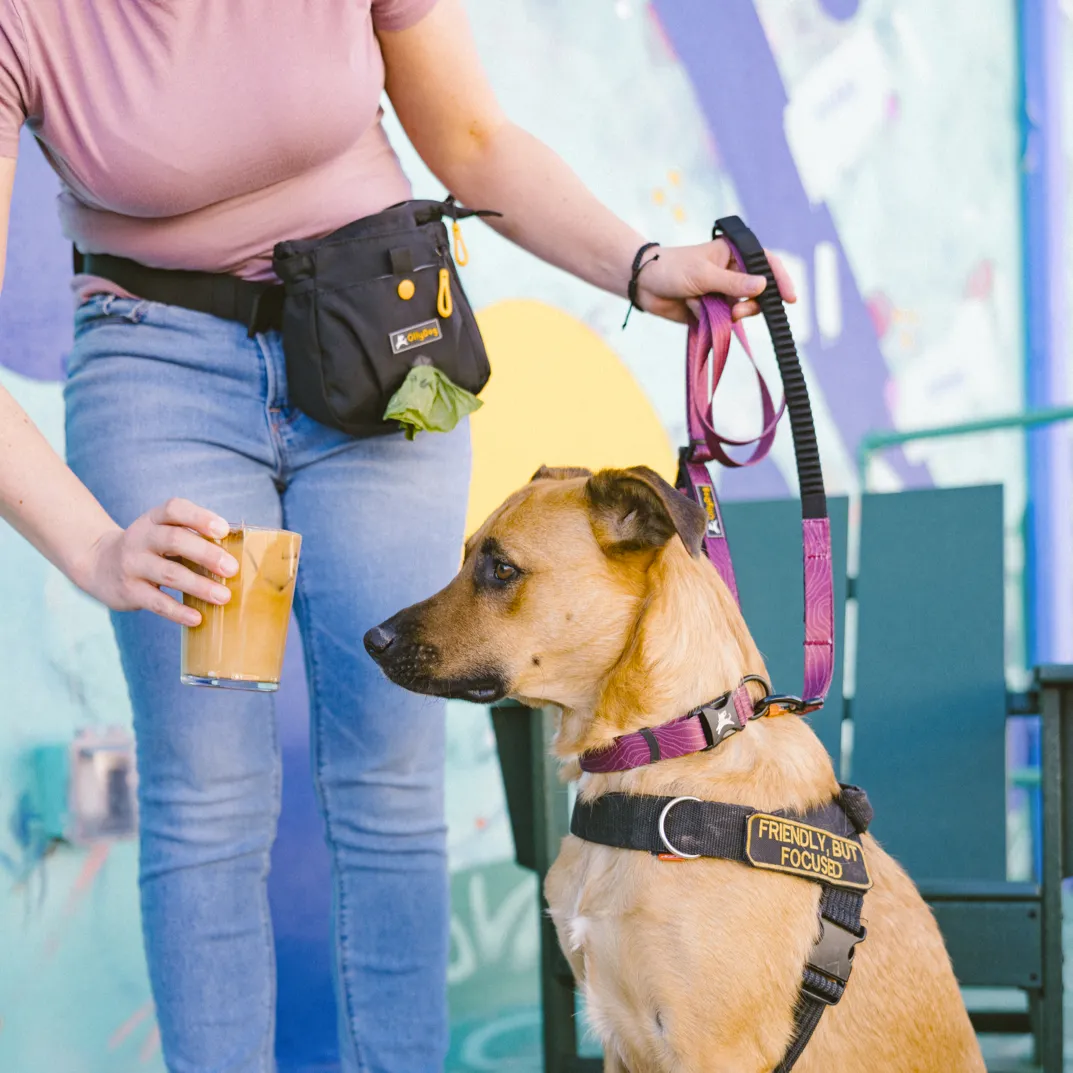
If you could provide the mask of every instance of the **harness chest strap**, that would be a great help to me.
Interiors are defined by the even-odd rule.
[[[859,837],[873,818],[867,796],[859,788],[843,785],[837,799],[803,814],[765,813],[750,807],[688,798],[607,793],[591,801],[577,800],[572,817],[570,833],[589,842],[652,853],[667,861],[709,857],[736,861],[758,868],[784,872],[823,884],[819,906],[820,932],[804,967],[790,1044],[774,1073],[789,1073],[820,1021],[825,1006],[839,1003],[850,975],[854,948],[867,934],[860,920],[864,894],[871,884]]]

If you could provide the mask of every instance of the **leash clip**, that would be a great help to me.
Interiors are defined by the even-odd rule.
[[[804,715],[821,709],[824,702],[822,698],[803,699],[794,695],[778,694],[768,694],[754,705],[754,713],[751,718],[763,717],[771,706],[778,706],[795,715]]]

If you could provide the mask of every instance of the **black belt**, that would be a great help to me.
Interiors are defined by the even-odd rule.
[[[180,307],[237,322],[246,326],[251,338],[255,333],[282,329],[283,286],[277,283],[248,281],[231,275],[179,270],[155,269],[125,258],[104,254],[82,254],[74,250],[74,271],[104,278],[141,299]]]
[[[764,830],[757,822],[787,820],[801,834],[801,824],[836,837],[841,845],[860,846],[859,837],[873,817],[866,795],[858,787],[844,786],[838,799],[804,814],[763,813],[753,808],[682,797],[666,797],[609,793],[590,801],[577,800],[573,813],[570,833],[584,840],[613,847],[680,857],[714,857],[789,872],[822,884],[823,890],[819,905],[821,931],[804,967],[790,1044],[774,1073],[789,1073],[814,1032],[826,1006],[837,1004],[843,996],[851,971],[854,948],[867,934],[860,920],[864,891],[826,881],[821,875],[778,866],[778,858],[768,856],[772,843],[769,833],[766,845],[751,845],[752,835],[764,842]],[[865,888],[871,884],[861,852],[859,867],[849,868],[849,857],[825,858],[832,869],[844,870],[843,883],[852,879]],[[810,852],[807,866],[819,870],[819,854]]]

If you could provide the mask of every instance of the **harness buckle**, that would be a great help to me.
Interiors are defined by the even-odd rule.
[[[862,927],[862,934],[858,936],[852,931],[826,918],[821,917],[821,935],[814,945],[808,957],[807,966],[837,985],[837,997],[832,998],[831,994],[809,986],[807,977],[801,988],[811,997],[827,1005],[835,1005],[840,999],[851,974],[855,946],[866,938],[867,930]]]

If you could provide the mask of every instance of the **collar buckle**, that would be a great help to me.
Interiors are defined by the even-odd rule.
[[[741,729],[736,715],[728,705],[732,694],[728,692],[715,700],[701,707],[697,712],[707,744],[707,749],[714,748],[733,733]]]

